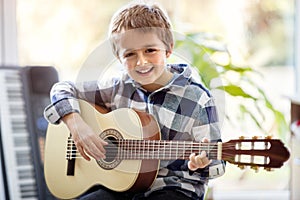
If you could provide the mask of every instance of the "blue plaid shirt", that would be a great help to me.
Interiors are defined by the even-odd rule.
[[[155,117],[161,130],[161,137],[165,140],[190,140],[200,142],[203,137],[207,137],[212,142],[221,141],[221,136],[219,128],[217,113],[213,98],[207,90],[199,83],[192,78],[192,72],[189,66],[182,64],[168,65],[168,69],[174,74],[173,78],[168,84],[157,90],[150,93],[143,89],[139,84],[135,82],[125,73],[120,78],[112,78],[108,81],[98,81],[84,82],[80,84],[76,84],[69,82],[61,82],[54,85],[51,92],[51,100],[52,104],[45,109],[45,117],[51,124],[59,123],[61,118],[65,115],[71,112],[81,112],[77,100],[79,98],[113,110],[120,108],[132,108],[150,113]],[[214,160],[210,165],[203,169],[199,169],[194,172],[189,171],[187,164],[188,161],[180,160],[172,161],[161,161],[161,167],[154,183],[149,190],[144,195],[146,196],[155,190],[166,188],[171,188],[180,191],[194,199],[202,199],[205,192],[205,185],[209,179],[218,177],[224,174],[225,170],[225,161]]]

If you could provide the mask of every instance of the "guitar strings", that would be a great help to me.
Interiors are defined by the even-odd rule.
[[[188,158],[191,153],[199,153],[205,150],[209,157],[213,157],[217,158],[218,152],[218,143],[197,143],[190,141],[170,141],[158,140],[117,140],[119,141],[114,141],[104,148],[107,150],[106,157],[108,159],[115,159],[113,158],[122,159],[158,159],[162,160],[164,159],[168,160],[173,159],[184,159]],[[66,159],[75,158],[83,158],[77,150],[73,140],[70,138],[68,142],[67,154]],[[222,150],[235,148],[238,146],[236,144],[232,144],[222,143]],[[231,153],[222,152],[222,156],[232,156]],[[267,150],[267,142],[265,142],[265,144]],[[254,150],[254,148],[248,150]]]
[[[115,151],[111,152],[109,150],[106,154],[106,158],[108,159],[112,159],[116,158],[121,159],[133,159],[131,160],[138,159],[158,159],[162,160],[181,159],[185,159],[189,158],[190,154],[194,152],[188,151],[184,151],[179,149],[179,151],[175,153],[171,151],[164,151],[165,156],[162,156],[161,151],[146,151],[148,152],[142,151],[123,151],[125,150],[118,151],[114,148]],[[78,151],[76,150],[68,150],[67,153],[67,157],[65,158],[80,158],[82,157]],[[208,157],[217,158],[218,150],[213,149],[208,152],[207,151]],[[223,155],[227,155],[225,154],[223,153]]]
[[[106,159],[110,159],[111,160],[115,159],[128,160],[133,160],[150,159],[169,160],[181,159],[186,160],[188,159],[191,152],[183,152],[180,154],[171,154],[171,156],[165,156],[164,158],[159,155],[160,154],[154,153],[152,155],[150,151],[149,154],[144,154],[142,157],[141,154],[137,154],[137,155],[131,152],[128,157],[119,157],[118,154],[108,152],[106,155]],[[75,151],[74,150],[71,156],[67,156],[66,159],[75,158],[83,158],[80,154],[79,152]],[[208,157],[213,158],[217,158],[217,151],[215,150],[211,150],[208,156]],[[223,157],[235,159],[235,156],[231,156],[233,155],[229,153],[222,153],[222,155]],[[269,156],[262,156],[266,158]]]
[[[130,146],[128,145],[121,145],[121,147],[118,145],[113,145],[109,144],[108,146],[105,146],[105,149],[111,151],[121,149],[129,151],[155,151],[158,149],[163,149],[163,151],[180,150],[184,150],[184,149],[188,150],[197,151],[212,151],[216,148],[218,147],[216,143],[207,144],[203,143],[197,144],[199,143],[195,143],[185,144],[184,143],[178,144],[173,144],[169,145],[161,144],[153,144],[149,143],[149,144],[143,146],[137,145]],[[72,142],[68,144],[68,148],[67,148],[70,153],[73,151],[77,151],[77,149],[73,142],[71,141]],[[222,150],[229,149],[233,149],[231,148],[236,147],[236,145],[226,145],[222,144]],[[251,148],[253,149],[248,149],[251,150],[255,150],[255,148]]]

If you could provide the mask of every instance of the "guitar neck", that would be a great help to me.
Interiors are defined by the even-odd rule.
[[[125,140],[121,139],[121,140],[110,141],[109,145],[106,147],[107,153],[106,157],[114,157],[117,155],[118,159],[123,160],[149,160],[153,159],[164,160],[172,160],[177,159],[188,160],[191,153],[200,154],[201,151],[206,151],[207,155],[210,159],[221,159],[222,143],[199,143],[188,141],[177,141],[155,140]]]

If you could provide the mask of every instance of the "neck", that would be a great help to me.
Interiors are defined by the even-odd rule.
[[[112,152],[118,152],[119,159],[124,160],[147,159],[170,160],[177,159],[184,160],[188,160],[191,153],[199,154],[203,151],[205,151],[210,159],[220,159],[220,153],[221,148],[220,147],[221,143],[201,143],[189,141],[177,141],[155,140],[120,140],[113,146],[107,148],[114,148],[119,149]],[[108,152],[107,156],[109,157],[111,156]]]
[[[152,92],[157,90],[167,85],[172,79],[174,75],[174,74],[166,70],[162,76],[158,79],[157,79],[155,83],[147,84],[142,86],[143,88],[149,92]]]

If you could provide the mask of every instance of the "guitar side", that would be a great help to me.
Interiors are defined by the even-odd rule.
[[[157,174],[157,170],[160,162],[156,160],[122,160],[114,169],[102,169],[95,160],[87,161],[82,158],[76,158],[74,164],[74,175],[67,175],[68,166],[68,162],[66,158],[66,154],[68,143],[68,138],[70,134],[68,128],[62,123],[58,125],[53,125],[49,124],[46,137],[45,150],[44,172],[47,185],[51,193],[57,197],[63,199],[67,199],[74,198],[82,194],[94,185],[102,185],[112,190],[119,191],[136,190],[144,190],[151,186]],[[117,110],[104,114],[99,112],[87,102],[80,100],[81,114],[83,118],[91,127],[95,132],[100,134],[103,131],[109,129],[115,129],[122,134],[123,139],[133,139],[137,140],[146,139],[160,139],[159,129],[155,120],[151,116],[146,113],[138,112],[126,108]]]

